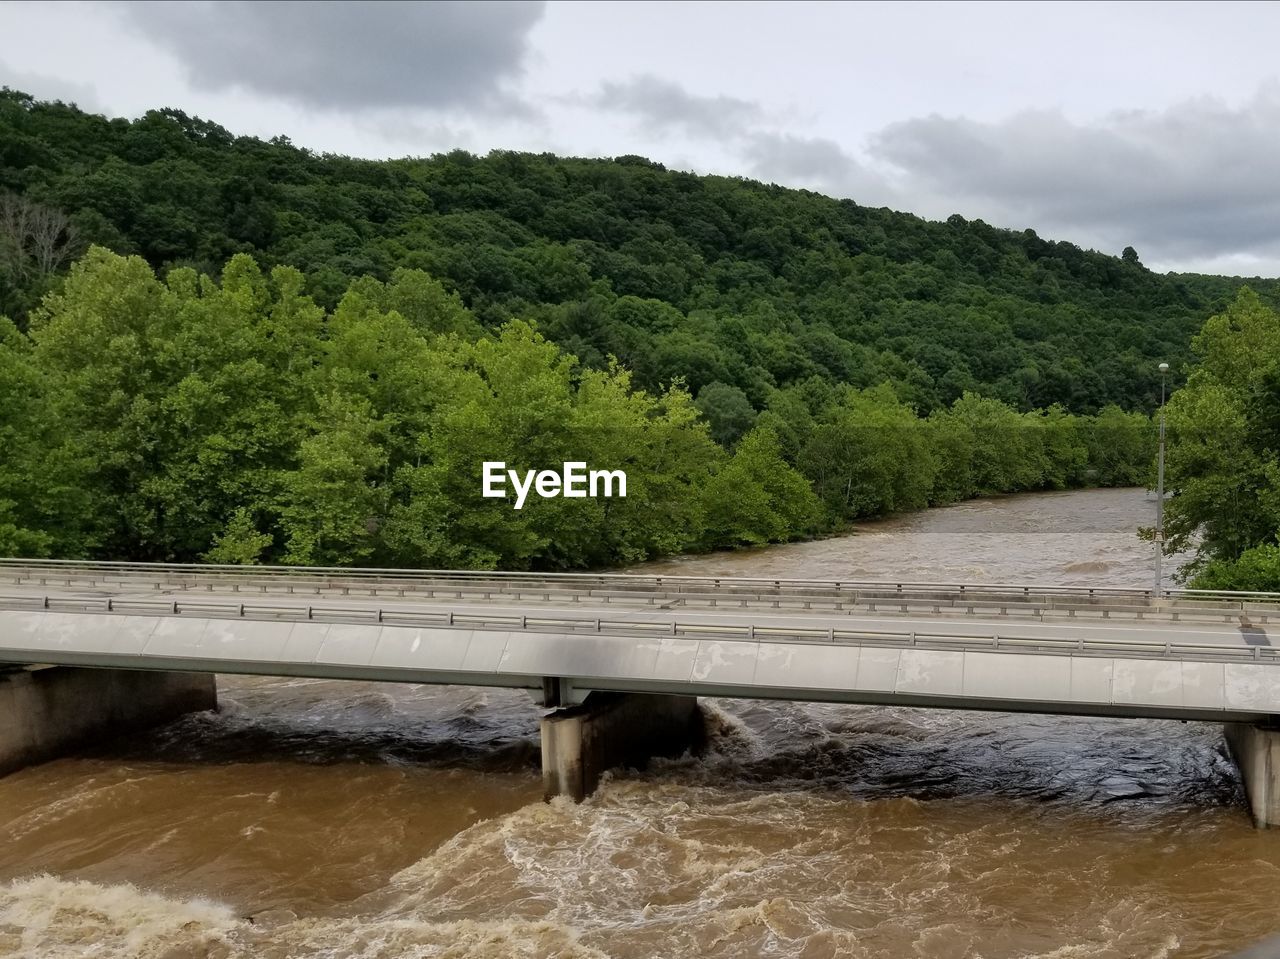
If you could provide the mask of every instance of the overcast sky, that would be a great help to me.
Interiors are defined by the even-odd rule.
[[[502,148],[591,156],[642,154],[675,168],[746,176],[939,218],[955,213],[1114,253],[1131,244],[1150,268],[1280,276],[1280,3],[1015,4],[653,3],[513,2],[477,3],[0,3],[0,82],[42,98],[71,100],[92,111],[131,117],[167,105],[219,122],[236,133],[289,136],[298,145],[366,157],[425,155],[460,147],[479,152]]]

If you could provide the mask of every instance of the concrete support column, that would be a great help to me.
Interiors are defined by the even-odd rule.
[[[1255,824],[1261,829],[1280,825],[1280,728],[1239,723],[1225,725],[1226,739],[1233,759],[1239,769]]]
[[[702,717],[695,697],[669,695],[592,692],[582,704],[558,709],[544,717],[541,724],[542,764],[545,797],[565,795],[578,802],[594,791],[604,770],[617,767],[642,768],[652,756],[674,757],[701,745],[703,734]]]
[[[65,667],[21,667],[0,672],[0,775],[56,757],[83,744],[166,722],[183,714],[216,708],[216,682],[214,674]]]

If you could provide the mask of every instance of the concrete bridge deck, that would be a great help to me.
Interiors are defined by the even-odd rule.
[[[487,573],[460,577],[370,577],[306,573],[218,570],[204,579],[199,569],[24,568],[0,568],[0,663],[191,673],[239,673],[527,688],[549,707],[569,707],[601,695],[650,694],[667,703],[716,696],[1194,720],[1267,726],[1280,716],[1280,651],[1270,636],[1280,597],[1142,596],[1140,591],[1095,592],[1004,586],[979,590],[928,584],[822,584],[781,581],[712,585],[611,577],[602,599],[600,584]],[[1249,740],[1251,777],[1270,781],[1271,734],[1265,730]],[[1260,803],[1280,820],[1280,784]],[[725,603],[686,603],[709,594]]]
[[[641,608],[584,611],[580,606],[423,603],[419,599],[255,597],[251,603],[193,594],[173,598],[134,591],[110,597],[72,592],[0,593],[0,662],[505,686],[538,689],[552,676],[579,699],[594,690],[975,708],[1255,722],[1280,713],[1280,647],[1272,646],[1269,628],[1215,615],[1210,623],[1159,619],[1026,621],[913,614],[876,617],[866,612]]]
[[[955,584],[588,573],[505,573],[448,570],[434,571],[275,567],[246,567],[14,560],[0,559],[0,590],[10,584],[22,590],[81,590],[102,595],[191,592],[303,596],[350,596],[491,603],[733,608],[835,611],[962,613],[1025,617],[1057,615],[1178,619],[1187,618],[1232,619],[1243,615],[1261,623],[1280,613],[1280,594],[1169,590],[1154,598],[1150,590],[1107,587],[1073,587],[1015,584]]]

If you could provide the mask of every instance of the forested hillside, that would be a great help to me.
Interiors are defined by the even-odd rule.
[[[1152,275],[1131,250],[1119,259],[953,217],[944,224],[742,180],[670,172],[641,159],[581,160],[503,153],[378,162],[312,154],[279,139],[263,143],[170,110],[114,121],[5,90],[0,110],[0,554],[133,559],[510,568],[604,566],[680,551],[779,541],[841,528],[851,520],[998,492],[1144,482],[1151,464],[1158,360],[1180,367],[1192,332],[1241,285],[1227,278]],[[625,500],[533,499],[520,510],[480,495],[481,462],[499,460],[523,472],[580,460],[630,476]],[[1276,285],[1261,281],[1252,295],[1260,310]]]
[[[1131,250],[1121,259],[954,216],[943,223],[744,180],[673,172],[638,157],[586,160],[501,152],[373,162],[311,153],[279,138],[263,143],[173,110],[152,111],[136,121],[104,118],[7,90],[0,94],[0,193],[43,218],[65,216],[75,238],[65,249],[10,250],[0,286],[0,309],[21,323],[70,258],[94,243],[143,258],[160,272],[183,265],[214,276],[233,254],[249,253],[266,268],[283,263],[303,271],[306,291],[330,310],[356,276],[388,280],[397,268],[418,268],[445,283],[489,330],[514,317],[536,322],[541,332],[594,369],[615,357],[650,391],[682,378],[723,435],[771,404],[776,390],[812,381],[870,387],[889,381],[898,398],[926,414],[972,391],[1026,410],[1054,405],[1090,413],[1109,403],[1150,410],[1158,390],[1155,362],[1169,360],[1177,372],[1192,333],[1239,285],[1219,277],[1153,275]],[[1254,283],[1265,298],[1273,285]]]

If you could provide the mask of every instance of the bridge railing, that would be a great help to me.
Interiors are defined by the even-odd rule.
[[[382,607],[251,603],[56,596],[0,596],[0,610],[116,616],[178,617],[259,622],[306,623],[490,630],[653,639],[666,637],[782,643],[797,642],[1068,655],[1117,656],[1202,661],[1248,661],[1280,664],[1280,648],[1246,643],[1211,643],[1182,640],[1169,636],[1157,641],[1090,637],[1082,631],[1074,637],[1020,635],[1006,632],[983,634],[949,632],[945,629],[909,630],[812,627],[788,624],[664,620],[660,621],[615,620],[602,617],[517,615],[483,612],[435,611],[399,606]],[[30,650],[21,648],[6,649],[0,637],[0,661],[24,661]]]
[[[1131,599],[1147,602],[1190,602],[1208,604],[1280,604],[1280,593],[1170,589],[1155,597],[1151,589],[1122,587],[1003,583],[932,583],[911,581],[668,575],[664,574],[556,572],[512,572],[378,568],[247,566],[0,558],[0,581],[22,585],[114,585],[126,580],[129,584],[187,588],[222,585],[249,587],[308,586],[334,590],[385,587],[391,589],[435,588],[449,584],[498,590],[543,587],[554,590],[608,590],[678,594],[712,590],[728,595],[735,593],[784,593],[824,595],[854,593],[891,596],[993,597],[1011,600],[1065,597],[1093,600]]]

